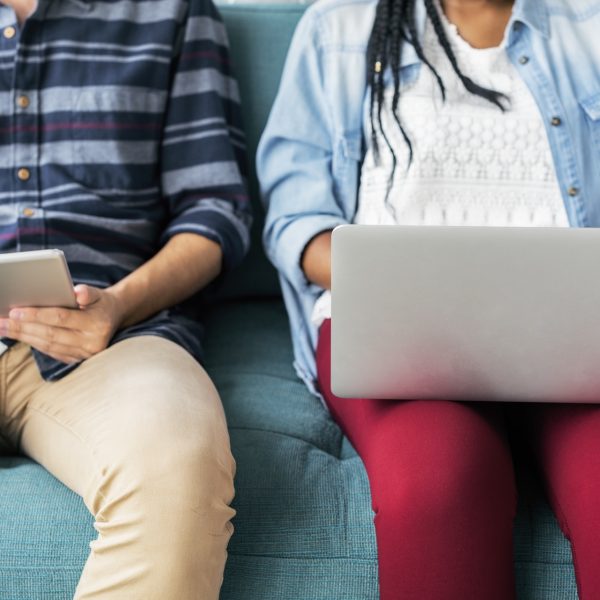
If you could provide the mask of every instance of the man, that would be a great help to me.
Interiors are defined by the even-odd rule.
[[[76,599],[217,599],[231,528],[234,466],[222,407],[216,390],[197,360],[200,356],[199,327],[179,305],[241,259],[248,246],[249,207],[243,183],[244,143],[241,130],[238,89],[230,74],[225,31],[210,0],[40,0],[2,0],[0,14],[0,252],[60,247],[65,253],[75,282],[79,308],[16,309],[0,322],[0,431],[4,447],[26,453],[80,495],[95,518],[98,533],[76,592]]]

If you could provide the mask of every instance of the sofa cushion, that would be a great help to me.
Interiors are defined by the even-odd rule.
[[[66,600],[72,597],[89,551],[89,543],[95,536],[91,517],[80,498],[74,494],[38,465],[23,457],[0,457],[0,599],[5,600]]]
[[[368,483],[361,461],[318,400],[312,396],[294,374],[288,322],[282,302],[278,300],[248,302],[233,302],[211,311],[207,343],[207,368],[221,392],[230,427],[233,450],[238,463],[235,534],[232,538],[223,595],[226,600],[265,599],[292,599],[365,600],[377,598],[376,549]],[[515,566],[520,600],[569,600],[577,598],[569,546],[529,471],[520,468],[518,475],[522,492],[515,528]]]
[[[238,462],[235,531],[231,544],[221,600],[373,600],[377,599],[376,550],[368,483],[362,463],[320,403],[298,381],[291,366],[291,348],[287,320],[281,300],[232,302],[210,311],[207,333],[207,367],[222,395],[228,417],[233,451]],[[0,598],[13,600],[70,599],[95,534],[83,502],[44,470],[25,458],[0,458]],[[575,600],[576,594],[569,545],[560,532],[554,518],[535,486],[520,485],[525,488],[515,528],[515,564],[520,600]],[[521,471],[519,478],[527,484],[532,477]]]
[[[306,7],[300,4],[282,5],[263,4],[259,5],[234,5],[220,4],[219,8],[228,31],[234,72],[239,82],[249,159],[248,170],[248,184],[253,206],[254,221],[251,233],[252,245],[249,255],[241,266],[225,278],[218,297],[229,297],[279,295],[280,291],[275,272],[267,260],[262,249],[261,236],[264,220],[264,212],[259,200],[259,189],[254,162],[255,152],[279,85],[279,81],[293,32]]]

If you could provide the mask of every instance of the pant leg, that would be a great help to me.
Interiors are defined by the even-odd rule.
[[[600,405],[538,405],[525,407],[515,407],[514,414],[521,418],[527,441],[533,448],[548,495],[549,500],[563,532],[571,543],[579,595],[580,600],[600,600]]]
[[[380,592],[381,600],[463,600],[468,599],[509,600],[515,596],[512,554],[512,525],[516,508],[516,494],[511,455],[502,430],[502,414],[497,406],[431,401],[396,402],[359,399],[339,399],[330,392],[330,322],[326,321],[321,329],[317,353],[317,361],[320,387],[333,416],[347,435],[365,464],[370,483],[378,549]]]
[[[7,432],[24,453],[34,459],[81,496],[94,517],[98,538],[94,541],[75,596],[79,600],[103,599],[128,600],[217,600],[226,558],[226,548],[231,532],[234,463],[230,453],[228,433],[219,396],[206,373],[188,353],[173,343],[151,335],[123,341],[90,359],[60,382],[48,383],[41,380],[28,349],[22,345],[11,351],[7,394]]]

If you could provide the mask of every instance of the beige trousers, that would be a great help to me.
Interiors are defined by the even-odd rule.
[[[52,384],[41,379],[29,348],[21,343],[0,357],[0,431],[4,444],[17,448],[39,463],[81,497],[93,516],[98,533],[75,594],[76,600],[217,600],[226,559],[226,548],[231,532],[234,465],[221,400],[207,374],[185,350],[160,337],[144,336],[123,341],[93,357],[63,379]]]

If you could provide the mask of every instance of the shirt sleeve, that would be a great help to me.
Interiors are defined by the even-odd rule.
[[[247,162],[245,136],[242,128],[239,89],[232,75],[226,30],[211,0],[190,0],[188,12],[181,28],[173,64],[172,80],[161,146],[161,181],[163,194],[169,206],[169,219],[162,240],[163,244],[179,233],[195,233],[217,242],[222,247],[224,268],[228,269],[238,264],[248,250],[251,219],[249,198],[246,190]]]
[[[295,32],[286,61],[279,90],[257,152],[257,167],[263,200],[267,208],[266,222],[263,237],[266,252],[279,271],[298,291],[302,292],[313,287],[307,280],[301,268],[301,258],[307,244],[318,234],[348,221],[335,197],[332,165],[334,132],[332,125],[331,108],[324,82],[318,14],[312,6],[304,15]]]

